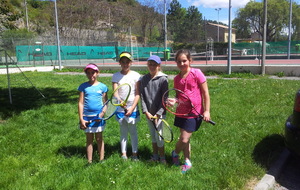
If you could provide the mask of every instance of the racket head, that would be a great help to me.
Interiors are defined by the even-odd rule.
[[[104,114],[102,120],[107,120],[109,119],[116,113],[118,106],[114,106],[111,102],[110,100],[107,100],[103,106],[102,109],[103,112],[104,110]]]
[[[163,94],[163,97],[162,102],[165,109],[169,112],[177,116],[186,116],[190,114],[193,108],[193,107],[192,103],[190,99],[185,93],[178,89],[173,88],[171,89],[170,89]]]
[[[119,85],[113,92],[110,98],[111,104],[115,106],[125,106],[127,101],[129,97],[131,92],[131,88],[130,84],[126,83]]]
[[[154,127],[159,136],[165,141],[163,142],[170,143],[173,141],[173,132],[170,126],[166,120],[159,118],[158,120],[157,117],[152,117],[151,119]]]
[[[160,119],[162,122],[162,132],[160,136],[161,136],[166,143],[171,143],[173,140],[173,132],[170,126],[166,120],[162,119]]]

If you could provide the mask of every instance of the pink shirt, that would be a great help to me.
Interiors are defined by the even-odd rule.
[[[186,77],[187,78],[182,78],[179,73],[174,79],[174,88],[181,90],[187,95],[188,95],[192,103],[197,111],[201,114],[203,114],[204,110],[202,104],[202,96],[200,86],[202,83],[206,82],[206,78],[205,76],[200,69],[191,68],[190,71]],[[193,114],[197,114],[198,113],[193,110],[191,113]],[[194,118],[192,117],[186,117],[182,116],[182,117],[187,118]]]

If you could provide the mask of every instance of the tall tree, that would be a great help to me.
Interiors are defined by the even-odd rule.
[[[153,41],[153,39],[151,39],[153,36],[153,31],[154,29],[158,22],[159,24],[159,19],[160,17],[156,6],[155,5],[160,2],[158,2],[154,3],[153,0],[145,0],[141,1],[142,4],[138,10],[139,19],[137,19],[137,22],[141,29],[142,34],[144,41],[144,45],[148,40]]]
[[[245,7],[238,10],[236,20],[235,18],[233,22],[233,26],[238,29],[238,34],[244,37],[248,36],[252,33],[256,32],[262,36],[263,36],[263,2],[250,1]],[[275,41],[282,32],[288,27],[289,17],[289,2],[286,0],[268,0],[267,9],[268,9],[267,16],[267,41]],[[293,16],[293,20],[294,19],[299,21],[296,16]],[[292,15],[299,15],[299,12]],[[276,14],[273,13],[276,9]],[[298,21],[293,21],[296,22]]]
[[[181,4],[176,0],[172,0],[171,4],[170,2],[170,7],[168,10],[167,16],[168,26],[168,30],[170,31],[171,37],[169,37],[175,41],[180,42],[182,42],[184,39],[184,34],[185,32],[182,27],[185,21],[186,9],[181,7]]]
[[[185,42],[193,43],[197,43],[201,41],[202,41],[204,33],[202,29],[202,15],[195,6],[192,6],[188,8],[187,13],[184,20],[185,20],[181,28],[181,30],[185,30],[184,35]]]

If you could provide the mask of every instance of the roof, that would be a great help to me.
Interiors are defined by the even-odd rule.
[[[207,22],[207,26],[208,25],[219,27],[226,29],[230,28],[229,27],[224,25],[218,24]],[[234,28],[232,28],[232,30],[237,30]]]

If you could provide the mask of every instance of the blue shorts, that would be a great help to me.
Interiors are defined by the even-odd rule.
[[[174,124],[176,126],[189,132],[193,132],[197,131],[200,127],[202,122],[202,119],[198,117],[196,118],[185,118],[175,117]]]

